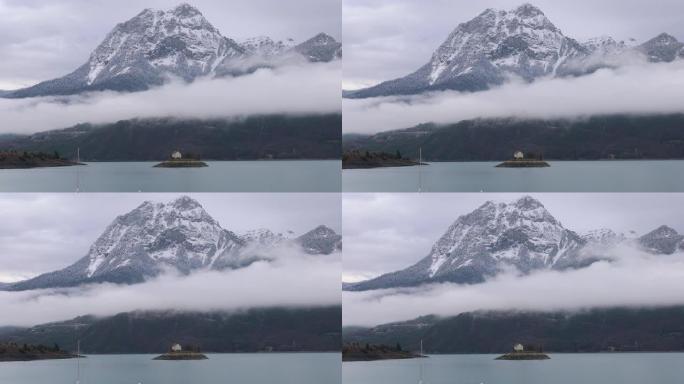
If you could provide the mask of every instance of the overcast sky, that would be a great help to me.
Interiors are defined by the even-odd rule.
[[[0,252],[0,282],[12,281],[63,268],[84,256],[93,242],[118,215],[124,214],[140,205],[143,201],[168,202],[181,195],[173,194],[105,194],[94,193],[86,194],[0,194]],[[341,225],[339,195],[335,194],[187,194],[199,201],[210,215],[220,222],[222,227],[240,234],[252,229],[267,228],[277,233],[292,230],[298,235],[312,229],[321,224],[327,225],[339,233]]]
[[[517,194],[464,193],[456,194],[427,193],[423,194],[400,193],[396,194],[357,194],[345,193],[343,197],[343,211],[344,261],[343,280],[350,281],[368,278],[408,267],[427,255],[433,245],[459,216],[470,212],[489,200],[497,202],[511,202],[523,195]],[[608,228],[628,236],[635,236],[629,232],[634,230],[639,236],[665,224],[684,234],[684,195],[674,194],[571,194],[551,193],[547,194],[529,194],[542,202],[549,212],[567,228],[581,234],[593,229]]]
[[[482,0],[477,2],[464,0],[343,0],[344,89],[352,89],[368,86],[413,72],[428,61],[432,53],[458,24],[472,19],[487,8],[512,9],[525,2],[521,0]],[[684,12],[684,3],[680,0],[578,0],[574,1],[536,0],[531,3],[539,7],[556,26],[567,36],[580,40],[608,34],[618,40],[635,39],[645,41],[663,32],[667,32],[684,41],[684,24],[680,21]]]
[[[179,0],[122,0],[118,1],[100,0],[0,0],[0,51],[2,55],[0,62],[0,89],[12,89],[31,85],[40,81],[62,76],[74,70],[88,59],[89,55],[115,25],[133,17],[146,8],[167,10],[183,2]],[[290,37],[301,42],[320,32],[328,33],[339,40],[341,35],[341,10],[339,0],[230,0],[196,0],[187,2],[200,10],[208,21],[220,30],[223,35],[239,41],[251,36],[266,35],[278,40]]]

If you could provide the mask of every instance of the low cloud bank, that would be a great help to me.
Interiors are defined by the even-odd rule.
[[[415,288],[392,289],[362,292],[343,292],[343,324],[347,326],[354,325],[371,326],[396,321],[408,320],[424,315],[454,316],[464,312],[479,310],[532,310],[536,311],[579,310],[590,308],[614,306],[646,307],[684,304],[684,253],[679,253],[667,256],[646,254],[626,247],[618,247],[612,251],[615,262],[600,262],[584,269],[563,272],[553,271],[543,271],[524,276],[507,273],[478,285],[437,284]]]
[[[619,113],[640,114],[684,112],[684,60],[666,64],[641,64],[629,65],[616,69],[602,69],[590,75],[579,77],[538,80],[530,84],[519,81],[513,81],[503,86],[483,92],[467,93],[452,91],[436,92],[425,95],[384,97],[365,99],[343,99],[343,129],[345,133],[375,133],[383,131],[411,127],[421,123],[432,122],[440,124],[453,123],[463,120],[477,118],[515,117],[530,118],[570,118],[601,114],[615,114]]]
[[[340,96],[341,64],[339,60],[328,63],[316,63],[286,66],[274,69],[261,69],[252,74],[235,78],[201,79],[189,84],[179,81],[174,81],[161,87],[142,92],[128,93],[106,92],[96,92],[83,95],[64,97],[47,97],[24,99],[0,99],[0,133],[17,133],[26,134],[53,129],[64,128],[80,123],[105,123],[134,118],[170,117],[187,118],[208,118],[231,117],[258,114],[270,114],[287,113],[291,114],[336,113],[341,109]]]
[[[185,277],[169,273],[141,284],[133,285],[98,284],[81,288],[44,290],[17,292],[0,292],[0,325],[27,326],[69,319],[82,315],[108,316],[123,312],[139,310],[220,311],[239,311],[251,308],[276,307],[303,307],[339,305],[341,300],[339,279],[341,267],[341,258],[339,253],[326,256],[309,256],[293,250],[283,250],[273,262],[258,262],[242,269],[219,272],[214,271],[198,272]]]

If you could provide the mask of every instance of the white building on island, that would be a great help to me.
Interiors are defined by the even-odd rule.
[[[513,156],[515,160],[520,160],[524,159],[524,155],[522,151],[516,151]]]
[[[171,154],[171,158],[175,160],[181,159],[182,157],[182,155],[180,151],[176,150]]]
[[[176,343],[177,344],[173,344],[171,348],[172,352],[178,352],[182,351],[182,348],[180,344]]]
[[[524,351],[524,346],[522,344],[518,343],[519,344],[515,344],[513,348],[515,352],[520,352]]]

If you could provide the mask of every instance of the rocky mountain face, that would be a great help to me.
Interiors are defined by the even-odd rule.
[[[677,231],[665,225],[664,225],[638,238],[638,243],[645,249],[650,252],[657,254],[671,254],[679,250],[684,250],[684,235],[680,235]]]
[[[654,62],[671,62],[675,60],[684,58],[684,43],[679,42],[676,38],[666,33],[663,33],[637,47],[639,51],[643,52],[647,56],[649,61]]]
[[[328,62],[333,60],[342,58],[342,44],[338,42],[330,36],[324,33],[320,33],[312,38],[297,45],[293,48],[294,51],[299,53],[312,62]]]
[[[401,78],[384,82],[373,87],[344,93],[346,97],[355,98],[413,94],[439,90],[478,91],[502,84],[512,76],[529,81],[544,77],[576,76],[590,73],[600,68],[616,66],[628,59],[630,55],[645,54],[651,62],[670,61],[684,56],[681,43],[669,35],[662,35],[638,47],[606,37],[595,38],[583,43],[564,35],[544,14],[540,9],[530,4],[524,4],[510,11],[489,9],[469,21],[458,25],[433,54],[428,63],[413,73]]]
[[[275,42],[267,37],[258,37],[239,43],[232,39],[224,36],[195,8],[188,4],[181,4],[169,11],[146,9],[131,19],[116,26],[93,52],[87,62],[73,72],[63,77],[43,82],[27,88],[4,93],[0,96],[15,98],[52,95],[66,95],[98,90],[135,91],[145,90],[162,84],[172,77],[179,78],[189,82],[197,78],[245,74],[265,66],[275,66],[279,62],[275,59],[286,54],[299,54],[311,61],[331,61],[337,57],[325,53],[339,49],[340,44],[328,35],[320,34],[308,41],[296,46],[292,39]]]
[[[149,278],[170,270],[186,275],[198,270],[218,270],[242,268],[258,260],[268,260],[270,252],[280,246],[299,246],[308,254],[330,254],[335,248],[334,241],[340,237],[323,225],[301,236],[305,241],[294,239],[266,230],[251,231],[241,236],[225,229],[205,211],[195,199],[183,196],[167,204],[146,202],[130,212],[116,218],[95,242],[85,256],[72,265],[62,270],[44,274],[28,280],[7,285],[2,289],[15,291],[56,287],[67,287],[90,283],[107,282],[129,284],[139,283]]]
[[[353,291],[416,286],[427,283],[448,282],[471,284],[483,282],[487,278],[511,269],[524,274],[534,271],[547,269],[558,270],[583,268],[599,260],[609,260],[606,250],[628,239],[608,229],[593,231],[582,236],[566,228],[548,212],[538,200],[525,196],[511,203],[500,203],[488,202],[468,214],[459,217],[433,246],[427,256],[408,268],[359,283],[345,284],[343,289]],[[638,239],[638,244],[655,253],[673,253],[677,247],[683,248],[682,237],[669,227],[662,227]]]
[[[307,254],[330,254],[336,251],[342,251],[342,236],[338,234],[327,226],[322,225],[302,235],[295,239],[295,242],[301,246]]]

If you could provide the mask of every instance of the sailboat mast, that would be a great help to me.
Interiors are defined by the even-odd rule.
[[[77,147],[77,152],[76,179],[76,192],[80,192],[80,175],[79,168],[78,168],[80,164],[80,147]]]
[[[422,175],[421,171],[422,161],[422,147],[419,147],[419,162],[418,166],[419,180],[418,192],[422,192]]]

